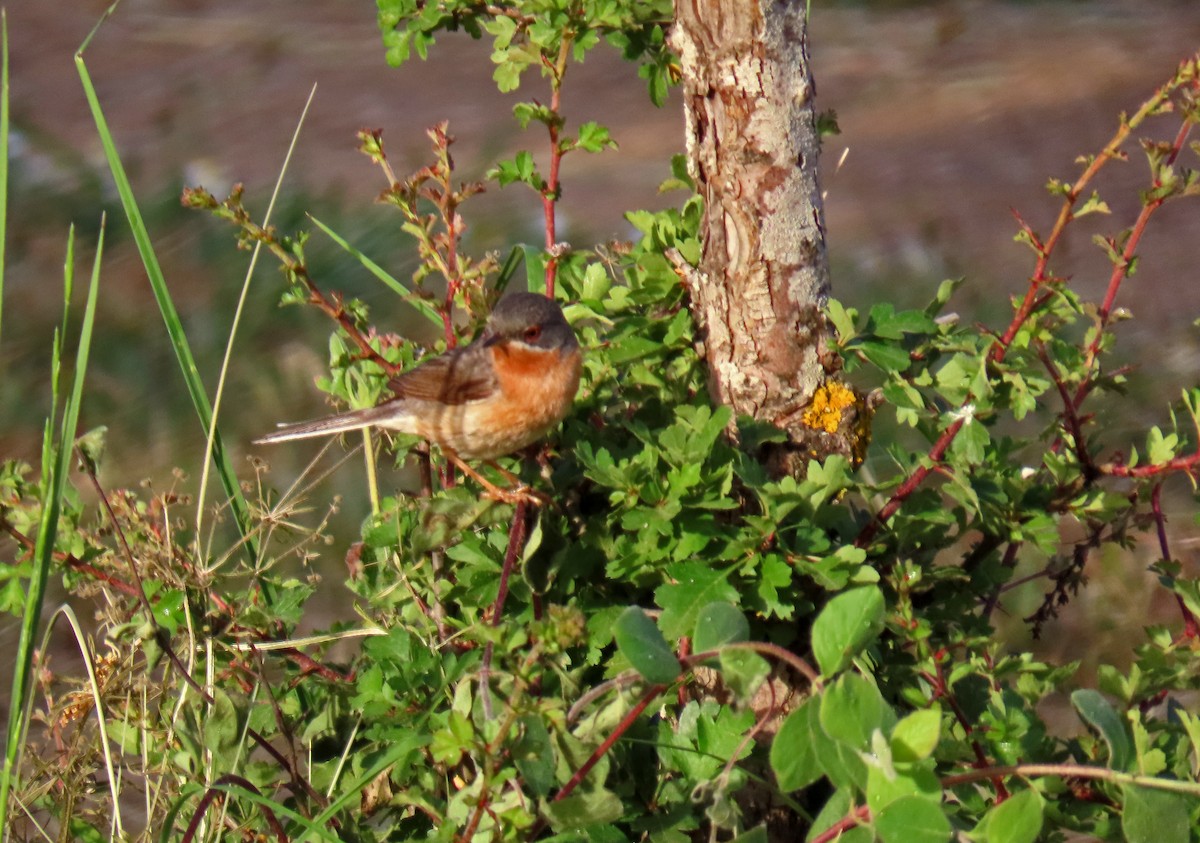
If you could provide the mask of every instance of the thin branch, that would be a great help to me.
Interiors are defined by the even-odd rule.
[[[1166,518],[1161,505],[1162,481],[1154,485],[1151,497],[1151,506],[1155,521],[1162,559],[1169,562],[1172,558],[1170,551],[1166,529]],[[1175,597],[1184,621],[1184,629],[1180,636],[1180,640],[1193,640],[1200,637],[1200,627],[1195,616],[1188,608],[1180,595],[1176,592]]]

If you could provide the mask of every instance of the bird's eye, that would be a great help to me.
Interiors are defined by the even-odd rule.
[[[537,325],[528,327],[524,330],[523,337],[524,340],[531,343],[537,341],[541,334],[541,327]]]

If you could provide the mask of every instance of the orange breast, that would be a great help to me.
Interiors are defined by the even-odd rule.
[[[423,437],[468,459],[490,459],[512,453],[540,439],[568,413],[578,388],[582,358],[577,348],[565,353],[555,350],[531,350],[499,345],[490,349],[497,382],[497,389],[486,398],[453,405],[432,400],[406,399],[404,403],[411,409],[412,426],[400,428]]]
[[[492,360],[499,387],[497,398],[481,403],[471,456],[489,458],[513,452],[538,440],[563,419],[569,410],[578,389],[581,369],[581,355],[577,347],[569,351],[524,349],[511,346],[497,346],[492,351]]]

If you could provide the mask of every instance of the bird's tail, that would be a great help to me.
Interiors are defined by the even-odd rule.
[[[397,425],[397,409],[389,402],[375,407],[344,413],[313,420],[288,424],[280,424],[278,430],[255,440],[255,444],[264,444],[340,433],[360,429],[374,425],[404,429],[404,425]]]

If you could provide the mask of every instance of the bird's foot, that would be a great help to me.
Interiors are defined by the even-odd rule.
[[[485,489],[484,494],[487,498],[515,505],[521,503],[525,503],[536,506],[553,506],[553,499],[544,493],[523,484],[520,484],[512,488],[502,489],[493,485],[489,489]]]

